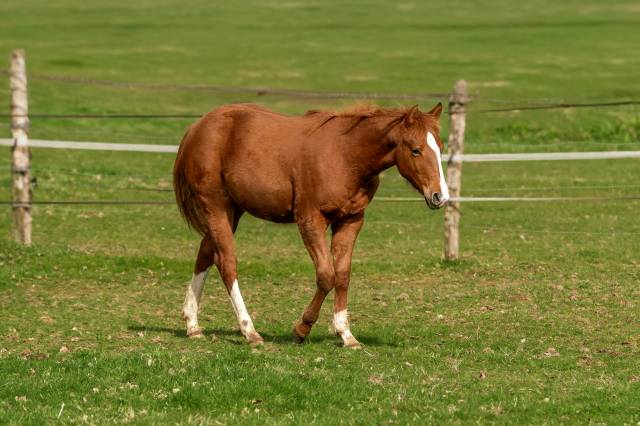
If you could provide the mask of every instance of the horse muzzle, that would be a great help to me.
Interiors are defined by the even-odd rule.
[[[445,206],[449,199],[449,198],[438,192],[434,192],[429,196],[425,195],[425,200],[429,208],[433,210],[441,208]]]

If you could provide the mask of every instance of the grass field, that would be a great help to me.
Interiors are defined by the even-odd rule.
[[[314,292],[313,269],[295,228],[244,217],[237,232],[240,282],[247,305],[267,344],[251,349],[240,336],[228,298],[215,273],[206,285],[201,320],[207,339],[187,341],[179,314],[198,242],[172,206],[35,206],[34,246],[26,249],[10,242],[10,209],[0,219],[0,424],[50,423],[315,424],[429,423],[636,424],[640,421],[640,226],[637,219],[640,200],[603,202],[463,204],[461,261],[442,263],[442,212],[429,212],[422,203],[373,201],[356,250],[350,297],[350,316],[353,332],[365,346],[361,351],[343,350],[329,330],[330,299],[306,344],[294,345],[289,332]],[[466,78],[476,98],[470,109],[537,102],[637,99],[640,93],[637,77],[640,9],[635,2],[532,2],[513,8],[512,3],[494,0],[482,7],[465,2],[245,2],[241,4],[139,0],[106,4],[26,0],[0,3],[2,16],[12,16],[0,28],[0,52],[27,48],[31,107],[33,113],[200,113],[227,101],[255,101],[292,114],[314,107],[338,108],[348,102],[196,91],[130,89],[52,82],[36,78],[45,74],[152,83],[174,83],[384,92],[446,92],[457,78]],[[468,152],[549,151],[639,149],[640,118],[635,108],[468,115]],[[170,200],[172,155],[33,149],[36,200]],[[638,195],[639,160],[464,164],[463,195],[506,195],[627,196]],[[189,120],[33,120],[31,135],[38,138],[176,144]],[[415,196],[393,169],[384,174],[379,196]],[[11,198],[8,162],[0,166],[0,201]]]

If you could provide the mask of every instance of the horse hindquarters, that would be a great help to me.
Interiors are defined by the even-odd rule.
[[[242,333],[249,343],[255,344],[262,343],[263,339],[256,331],[246,308],[239,286],[237,274],[237,259],[235,253],[233,234],[241,214],[234,212],[234,208],[230,206],[225,212],[215,209],[207,209],[207,222],[209,231],[203,238],[195,265],[193,278],[187,290],[183,312],[183,317],[187,322],[187,335],[191,337],[203,334],[197,323],[197,312],[204,279],[209,268],[212,264],[216,265],[228,293]]]
[[[193,279],[187,290],[183,312],[183,316],[187,322],[187,335],[201,335],[197,322],[197,313],[199,301],[207,269],[214,263],[217,267],[228,292],[242,332],[250,343],[259,343],[263,340],[254,328],[239,290],[233,235],[242,211],[229,197],[223,184],[219,153],[227,141],[224,126],[214,126],[210,123],[199,122],[185,137],[181,145],[174,168],[174,185],[178,204],[182,214],[191,226],[203,235],[202,241],[196,262]]]

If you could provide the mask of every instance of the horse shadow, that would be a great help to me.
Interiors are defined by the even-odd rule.
[[[203,328],[203,334],[208,338],[214,337],[229,343],[237,345],[248,345],[238,330],[226,328]],[[182,338],[186,338],[186,331],[182,328],[175,328],[151,325],[136,324],[127,327],[128,331],[141,332],[148,332],[166,334],[170,334],[174,337]],[[287,346],[297,346],[298,344],[294,342],[293,336],[291,331],[287,332],[275,333],[260,331],[260,333],[266,343]],[[356,337],[364,346],[381,347],[401,347],[398,343],[380,339],[379,337],[365,334],[360,334]],[[340,337],[327,333],[320,333],[314,334],[313,331],[306,341],[311,344],[331,341],[335,342],[335,346],[341,346]]]
[[[275,333],[261,332],[261,334],[266,341],[281,345],[290,345],[295,346],[300,344],[294,342],[293,335],[291,331],[289,332]],[[397,347],[400,346],[396,343],[383,340],[376,336],[358,333],[356,337],[363,346],[382,347]],[[341,338],[336,335],[328,333],[313,333],[313,331],[307,338],[305,342],[313,344],[317,343],[334,342],[335,346],[342,347]]]
[[[139,325],[131,325],[126,328],[130,331],[141,332],[149,332],[169,334],[173,335],[175,337],[180,337],[185,338],[187,337],[185,329],[181,328],[174,328],[149,325]],[[229,329],[215,329],[205,328],[202,333],[207,337],[216,336],[230,337],[238,335],[240,332]]]

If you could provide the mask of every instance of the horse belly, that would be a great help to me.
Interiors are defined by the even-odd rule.
[[[300,132],[282,117],[273,116],[265,117],[258,114],[249,119],[238,120],[228,147],[226,151],[227,155],[223,162],[222,170],[225,183],[232,198],[241,208],[254,216],[276,222],[293,222],[293,197],[294,191],[292,183],[293,166],[299,153]]]
[[[288,223],[293,222],[293,187],[288,181],[285,176],[279,176],[267,175],[261,176],[254,173],[250,174],[246,173],[245,176],[230,176],[227,181],[228,189],[231,196],[235,203],[252,215],[263,219],[281,223]]]

